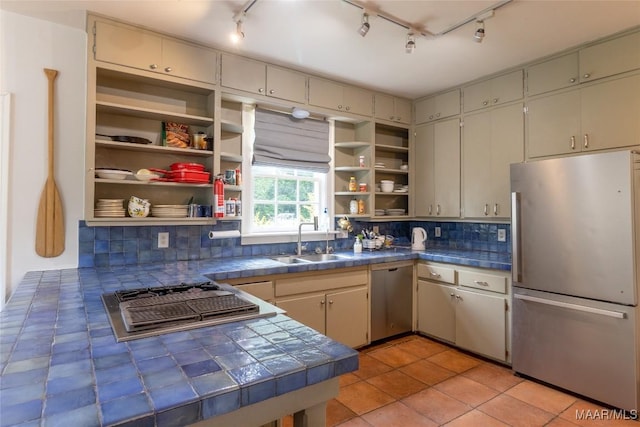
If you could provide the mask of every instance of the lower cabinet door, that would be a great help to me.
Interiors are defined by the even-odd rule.
[[[331,293],[326,295],[326,335],[329,337],[350,347],[359,347],[368,344],[368,291],[366,287],[365,287]]]
[[[443,285],[422,280],[418,280],[417,305],[417,327],[419,331],[452,343],[456,342],[456,317],[454,301],[455,297],[456,287]]]
[[[286,315],[314,329],[323,334],[326,334],[325,325],[325,294],[313,294],[304,296],[278,300],[276,305],[286,311]]]
[[[455,293],[456,297],[456,315],[455,319],[456,343],[459,347],[502,361],[506,361],[506,304],[504,296],[495,296],[466,291],[458,289]]]

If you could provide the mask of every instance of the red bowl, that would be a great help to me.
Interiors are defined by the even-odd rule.
[[[188,163],[181,162],[177,163],[174,163],[170,165],[170,169],[173,171],[183,170],[196,171],[204,171],[205,166],[203,164],[195,163]]]

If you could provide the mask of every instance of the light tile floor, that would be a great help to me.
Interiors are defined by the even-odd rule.
[[[410,335],[360,350],[360,366],[358,370],[340,377],[340,391],[338,397],[327,404],[327,426],[358,427],[470,426],[552,426],[556,427],[587,426],[629,426],[640,427],[640,422],[607,417],[603,407],[570,394],[515,376],[508,367],[477,358],[456,349],[418,335]],[[591,414],[590,419],[578,419],[577,414]],[[291,425],[290,417],[282,422],[285,427]]]

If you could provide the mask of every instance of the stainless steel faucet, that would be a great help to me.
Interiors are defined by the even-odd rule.
[[[299,225],[298,235],[297,248],[297,254],[298,256],[302,254],[301,232],[302,226],[305,225],[313,225],[314,227],[314,231],[317,231],[319,227],[318,224],[318,216],[314,216],[314,220],[315,221],[306,223],[302,222]]]

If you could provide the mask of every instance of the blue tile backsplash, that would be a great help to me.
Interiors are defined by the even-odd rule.
[[[238,256],[269,256],[295,253],[297,243],[283,243],[242,245],[240,237],[232,238],[208,239],[209,231],[239,230],[240,223],[236,221],[221,221],[214,225],[138,226],[108,226],[90,227],[83,221],[79,222],[79,267],[105,267],[154,263],[237,257]],[[459,222],[411,221],[379,222],[353,221],[354,232],[346,239],[337,239],[329,244],[336,250],[350,249],[353,244],[353,236],[361,232],[362,228],[371,229],[377,225],[381,234],[393,235],[397,245],[409,245],[412,227],[424,227],[428,235],[427,248],[480,250],[494,252],[511,253],[510,224]],[[157,249],[157,236],[159,232],[169,232],[169,248]],[[313,242],[305,242],[311,251],[317,247],[324,248],[324,240]],[[506,242],[498,242],[497,238],[499,229],[506,229]],[[441,227],[441,237],[435,237],[435,227]]]

